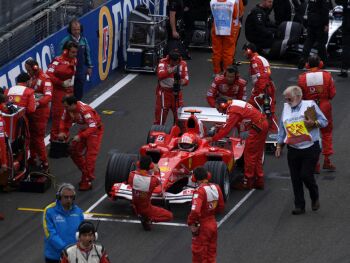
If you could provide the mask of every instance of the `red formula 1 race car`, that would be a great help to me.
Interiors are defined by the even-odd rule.
[[[148,135],[147,141],[148,143],[140,148],[140,155],[150,155],[154,163],[157,163],[160,170],[161,185],[153,192],[152,199],[164,200],[167,203],[182,203],[191,202],[193,193],[196,186],[191,179],[193,171],[196,167],[203,166],[211,172],[212,176],[211,181],[218,184],[221,188],[226,201],[229,197],[230,191],[230,185],[237,177],[239,173],[235,169],[243,154],[245,143],[243,139],[234,136],[226,138],[212,145],[211,145],[203,138],[208,136],[207,129],[226,122],[226,116],[218,112],[215,108],[199,107],[184,107],[179,109],[179,126],[175,125],[168,129],[167,127],[159,125],[153,125]],[[130,200],[132,199],[132,189],[127,183],[129,173],[135,168],[136,156],[114,152],[110,157],[107,167],[105,182],[105,190],[109,197],[114,200],[120,198]],[[186,149],[181,146],[181,134],[195,134],[196,138],[195,147],[191,149]]]

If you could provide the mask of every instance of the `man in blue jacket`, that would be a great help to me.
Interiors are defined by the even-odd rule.
[[[82,35],[83,29],[81,23],[76,19],[71,20],[67,29],[69,35],[62,40],[60,44],[60,51],[63,51],[64,44],[69,41],[73,41],[79,46],[77,58],[77,64],[75,77],[74,82],[74,95],[78,100],[82,100],[84,90],[84,86],[88,75],[90,79],[92,72],[92,67],[93,69],[90,53],[90,49],[87,38]]]
[[[45,237],[44,249],[45,261],[47,263],[59,263],[61,253],[66,246],[76,243],[75,235],[79,225],[84,219],[83,212],[74,202],[76,194],[74,186],[68,183],[63,183],[59,188],[56,194],[56,201],[47,206],[45,209],[43,217],[43,225]]]

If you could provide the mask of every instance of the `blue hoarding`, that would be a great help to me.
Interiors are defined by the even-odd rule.
[[[126,40],[127,25],[126,21],[129,14],[138,4],[145,4],[157,13],[164,14],[166,0],[157,1],[143,0],[111,0],[102,6],[83,16],[80,20],[84,28],[83,34],[88,40],[90,47],[93,66],[93,74],[90,80],[86,85],[85,90],[89,89],[107,78],[111,71],[124,63],[126,56],[127,38]],[[0,87],[10,87],[15,85],[15,79],[20,72],[24,71],[24,62],[30,57],[37,60],[41,68],[45,71],[53,58],[61,53],[59,50],[59,45],[62,39],[68,34],[66,28],[64,28],[53,35],[42,41],[6,65],[0,68]]]

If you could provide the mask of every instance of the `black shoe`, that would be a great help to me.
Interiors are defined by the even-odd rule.
[[[343,70],[341,70],[341,71],[338,75],[339,77],[346,78],[348,77],[348,75],[347,71]]]
[[[141,216],[139,216],[139,218],[141,222],[142,226],[145,231],[151,231],[151,222],[148,218]]]
[[[319,200],[315,200],[317,201],[312,202],[312,211],[316,211],[319,210],[320,206],[320,204]]]
[[[305,209],[303,208],[294,208],[296,209],[292,210],[292,214],[295,215],[300,215],[305,213]]]
[[[298,63],[298,69],[303,69],[305,66],[305,60],[302,58],[301,58]]]

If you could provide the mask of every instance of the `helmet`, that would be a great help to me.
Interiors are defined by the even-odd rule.
[[[195,135],[190,133],[184,133],[181,137],[178,143],[178,145],[179,149],[191,152],[192,151],[194,150],[197,144],[197,140]]]

